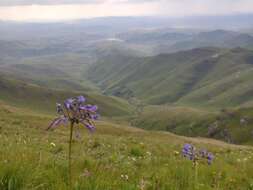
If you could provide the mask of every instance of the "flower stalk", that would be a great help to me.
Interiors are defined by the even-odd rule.
[[[95,129],[94,123],[93,121],[98,119],[99,115],[98,116],[97,111],[98,107],[95,105],[85,104],[86,99],[82,96],[77,96],[79,97],[70,98],[65,101],[63,105],[62,105],[58,103],[56,104],[57,112],[60,116],[53,120],[47,129],[48,130],[53,129],[61,125],[66,125],[69,123],[70,128],[69,139],[68,166],[69,188],[71,190],[72,188],[72,146],[73,132],[76,126],[78,127],[78,124],[81,124],[85,126],[89,131],[93,132]]]
[[[73,120],[70,124],[70,132],[69,141],[69,145],[68,160],[69,164],[68,164],[69,180],[69,184],[70,190],[72,189],[72,143],[73,133],[74,123]]]

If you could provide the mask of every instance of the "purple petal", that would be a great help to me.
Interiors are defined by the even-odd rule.
[[[208,158],[208,164],[210,165],[212,162],[214,158],[214,155],[212,153],[208,153],[207,160]]]
[[[192,145],[190,144],[185,144],[184,147],[185,150],[191,149],[192,147]]]
[[[87,100],[83,97],[85,96],[78,96],[77,99],[78,103],[83,103]]]
[[[84,121],[80,121],[87,129],[90,129],[88,130],[92,132],[96,129],[95,128],[93,125],[89,124]]]
[[[94,131],[95,129],[95,127],[93,125],[87,124],[84,126],[91,131]]]
[[[97,111],[98,107],[95,105],[91,107],[90,110],[90,111],[95,112]]]
[[[96,112],[98,108],[96,105],[87,105],[83,106],[80,106],[79,109],[88,111],[92,112]]]
[[[59,117],[55,119],[52,121],[47,129],[47,130],[58,127],[59,126],[62,124],[65,125],[67,125],[68,121],[68,118],[61,116],[63,117]]]
[[[65,107],[68,109],[70,109],[71,105],[74,101],[74,99],[70,98],[71,99],[67,99],[64,103]]]
[[[89,117],[93,120],[98,120],[100,116],[99,114],[93,114]]]
[[[83,110],[87,111],[87,110],[86,106],[79,106],[80,111],[81,110]]]
[[[58,118],[57,118],[53,120],[47,129],[48,130],[52,128],[54,128],[58,127],[62,120],[62,117]]]

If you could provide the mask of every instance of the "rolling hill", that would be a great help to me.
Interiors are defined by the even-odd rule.
[[[232,48],[238,47],[252,49],[253,47],[253,37],[250,33],[246,33],[239,31],[221,30],[187,29],[177,29],[167,28],[165,29],[142,29],[130,31],[124,33],[118,34],[118,37],[124,41],[129,44],[136,44],[148,47],[150,48],[150,55],[155,55],[163,53],[169,53],[192,49],[196,48],[207,47]]]
[[[253,107],[249,107],[234,109],[223,109],[215,111],[208,111],[205,109],[197,109],[189,107],[185,107],[165,106],[146,106],[140,114],[130,121],[132,125],[143,129],[152,130],[156,130],[167,131],[184,136],[213,138],[225,141],[229,143],[240,144],[248,144],[252,145],[253,143],[252,139],[253,135]]]
[[[27,83],[12,79],[7,78],[0,76],[0,101],[5,104],[19,108],[30,110],[30,111],[40,113],[54,113],[55,107],[56,102],[60,102],[70,97],[76,96],[81,94],[85,96],[89,99],[89,103],[99,105],[100,113],[104,116],[112,117],[113,116],[123,116],[132,114],[134,110],[134,107],[130,105],[126,101],[116,97],[105,96],[94,93],[89,93],[82,91],[71,91],[53,90],[37,86],[37,85]]]
[[[253,47],[253,36],[248,34],[238,32],[222,30],[215,30],[213,31],[201,32],[192,36],[192,39],[188,40],[185,40],[181,42],[178,42],[169,47],[167,51],[175,51],[184,50],[203,47],[211,46],[213,47],[228,48],[232,48],[239,47],[252,49]],[[166,52],[166,48],[160,51],[165,52]]]
[[[0,23],[0,78],[0,190],[36,189],[41,190],[71,190],[71,179],[75,190],[137,190],[166,189],[181,190],[212,189],[229,190],[238,189],[253,190],[253,148],[253,70],[252,35],[222,30],[208,31],[185,29],[175,29],[167,28],[176,23],[180,25],[183,21],[165,18],[141,17],[127,17],[117,18],[111,17],[82,20],[69,23],[46,23],[42,24],[30,23]],[[60,127],[53,130],[45,130],[55,116],[55,104],[76,95],[84,95],[89,103],[98,105],[101,117],[95,121],[96,130],[90,134],[79,122],[75,123],[74,128]],[[242,15],[247,17],[245,24],[240,17],[227,17],[187,18],[189,26],[199,26],[206,27],[206,20],[212,20],[207,25],[228,27],[247,26],[251,21],[248,17],[253,15]],[[190,144],[197,148],[190,148],[193,153],[186,156],[181,154],[184,144]],[[73,138],[68,139],[73,130]],[[193,159],[194,153],[199,154]],[[67,169],[71,166],[71,171]]]
[[[144,58],[137,58],[126,56],[117,56],[109,58],[92,65],[87,74],[90,80],[97,84],[103,89],[105,94],[110,94],[127,98],[137,98],[148,104],[164,104],[185,105],[198,107],[201,106],[212,108],[233,107],[247,104],[252,101],[252,93],[253,51],[240,48],[229,49],[209,48],[200,48],[191,50],[169,54],[162,54],[157,56]]]

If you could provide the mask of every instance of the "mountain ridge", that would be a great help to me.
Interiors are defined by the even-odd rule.
[[[251,94],[250,88],[251,74],[253,70],[252,63],[253,51],[241,48],[227,49],[213,48],[200,48],[169,54],[161,54],[157,56],[144,58],[138,58],[124,57],[106,60],[106,59],[91,66],[87,74],[89,79],[98,84],[107,94],[111,94],[121,96],[128,98],[135,97],[147,103],[152,104],[175,103],[180,104],[192,102],[193,105],[200,100],[202,105],[206,104],[212,107],[217,105],[227,98],[221,96],[223,92],[221,89],[231,90],[235,91],[236,84],[245,85],[245,89],[240,92]],[[242,103],[246,103],[238,99],[231,106],[238,106]],[[209,99],[205,92],[212,91],[213,95],[211,94]],[[228,100],[223,106],[230,106]],[[238,95],[233,96],[234,92],[231,98],[239,98]],[[115,72],[111,73],[112,69]]]

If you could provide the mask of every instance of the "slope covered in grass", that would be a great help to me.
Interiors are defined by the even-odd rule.
[[[211,112],[203,110],[190,108],[191,107],[184,107],[162,106],[148,106],[144,108],[143,112],[138,115],[135,120],[132,121],[132,125],[141,128],[149,130],[156,130],[169,131],[178,134],[188,136],[207,136],[208,127],[211,122],[213,122],[218,114],[217,112]]]
[[[81,91],[77,92],[73,91],[67,91],[53,90],[44,88],[31,84],[26,83],[16,80],[9,79],[0,77],[0,100],[10,105],[17,107],[25,108],[30,110],[39,112],[50,113],[54,112],[56,102],[60,102],[70,97],[76,96],[82,94],[88,98],[90,104],[98,104],[100,108],[100,112],[105,116],[117,116],[128,115],[133,113],[134,108],[130,105],[126,101],[116,97],[109,96],[105,96],[98,94],[88,93]]]
[[[142,58],[137,58],[117,56],[106,59],[92,66],[87,74],[91,80],[99,85],[106,93],[129,98],[137,98],[149,104],[162,104],[171,103],[179,105],[200,106],[208,106],[213,108],[230,107],[242,105],[252,100],[252,90],[253,52],[245,49],[237,48],[231,50],[212,48],[203,48],[170,54],[162,54],[154,57]]]
[[[95,86],[91,84],[81,76],[84,72],[92,61],[90,57],[85,54],[71,53],[64,53],[62,54],[51,55],[37,56],[33,56],[24,58],[16,59],[9,61],[3,61],[3,65],[0,65],[1,75],[3,75],[27,82],[28,83],[33,83],[46,88],[59,89],[75,90],[79,90],[96,91]]]
[[[184,189],[188,190],[199,189],[240,189],[244,190],[252,188],[252,179],[253,175],[252,171],[253,151],[249,147],[229,145],[218,141],[206,139],[180,137],[169,133],[155,132],[148,132],[122,125],[99,121],[96,132],[92,134],[88,134],[86,130],[81,129],[81,139],[74,139],[73,148],[73,177],[75,189],[99,190],[101,189],[116,190],[120,189],[124,190],[137,190],[141,188],[148,189]],[[69,129],[64,127],[51,131],[44,131],[51,119],[46,116],[30,115],[5,106],[1,104],[0,109],[0,153],[0,164],[1,168],[0,173],[0,189],[35,189],[42,190],[47,189],[51,190],[59,189],[63,190],[68,189],[67,179],[68,175],[67,168],[68,164],[67,157],[68,137]],[[209,166],[204,162],[200,162],[194,167],[193,163],[180,155],[181,149],[184,143],[191,143],[200,148],[205,148],[214,153],[215,157],[213,164]]]
[[[172,132],[176,134],[195,137],[201,136],[202,137],[214,138],[222,140],[230,143],[241,144],[253,144],[252,138],[253,136],[253,107],[247,107],[236,109],[222,109],[218,111],[208,111],[204,109],[195,109],[188,107],[159,106],[147,106],[138,116],[131,120],[132,124],[137,127],[150,130],[160,130]]]
[[[252,49],[253,45],[253,36],[249,34],[232,31],[222,30],[215,30],[213,31],[207,31],[198,33],[194,35],[192,35],[192,38],[189,38],[182,41],[177,42],[170,46],[164,47],[162,47],[164,52],[172,51],[176,52],[177,51],[190,49],[204,47],[210,46],[214,47],[227,48],[232,48],[239,47]]]
[[[185,50],[189,50],[195,48],[208,47],[231,48],[239,47],[252,49],[253,45],[253,36],[249,34],[245,33],[226,30],[216,30],[192,29],[183,29],[161,28],[157,29],[138,29],[127,31],[118,35],[119,38],[124,40],[126,43],[135,44],[143,47],[142,50],[148,47],[151,51],[150,55],[156,55],[162,53],[176,52]]]

